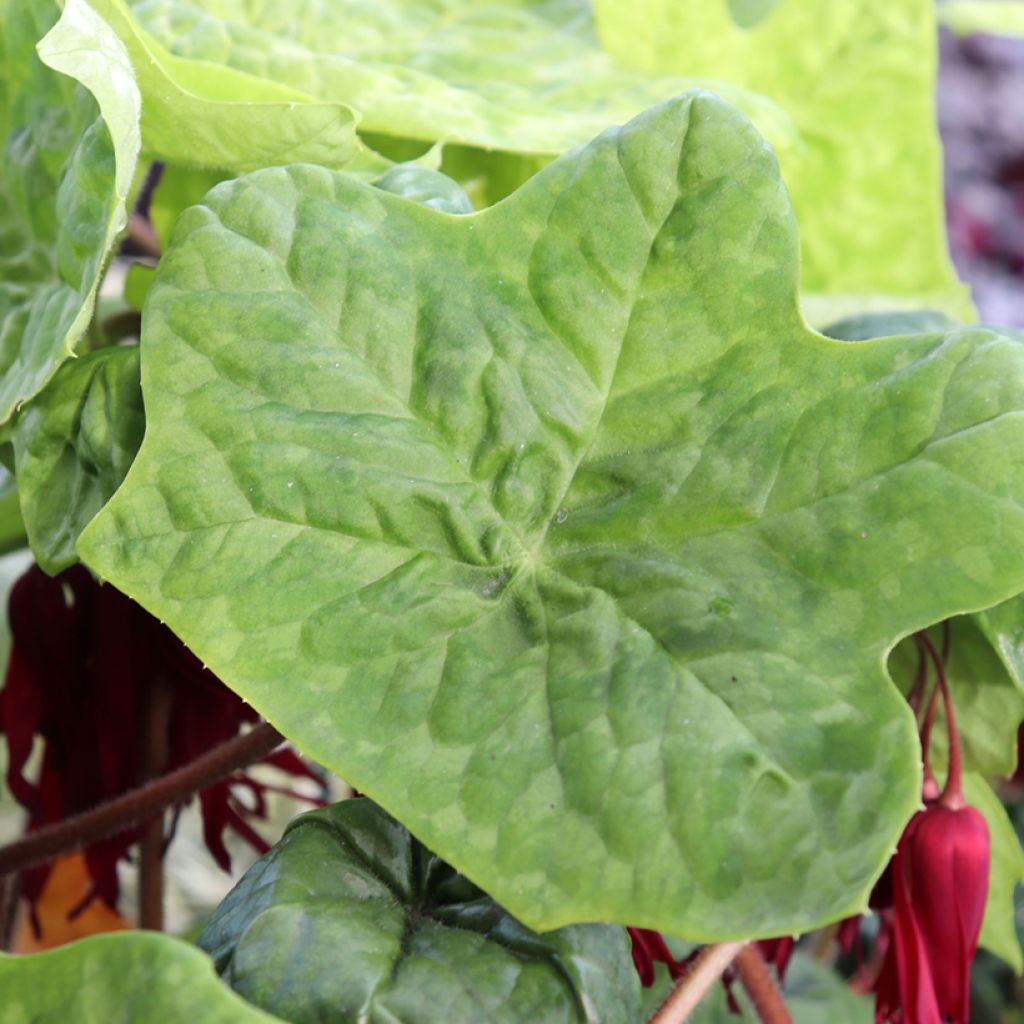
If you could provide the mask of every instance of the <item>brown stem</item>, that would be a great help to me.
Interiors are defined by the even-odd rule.
[[[13,873],[4,877],[0,877],[0,952],[8,952],[12,944],[20,899],[20,873]]]
[[[744,942],[726,942],[705,947],[651,1019],[649,1024],[681,1024],[693,1011],[712,985],[717,981],[744,947]]]
[[[139,906],[139,928],[162,932],[164,920],[164,817],[162,809],[145,827],[139,850],[138,900]],[[141,753],[139,780],[143,785],[159,777],[166,767],[169,751],[169,730],[173,699],[173,691],[166,681],[158,678],[154,680],[149,689],[145,720],[145,731]]]
[[[57,824],[40,829],[0,848],[0,877],[49,860],[130,828],[267,755],[284,741],[284,737],[267,722],[261,722],[248,732],[223,743],[186,765],[126,794]]]
[[[764,1024],[792,1024],[792,1020],[780,991],[770,973],[762,955],[756,944],[752,943],[743,948],[736,957],[735,966],[740,979],[749,996],[760,1021]]]

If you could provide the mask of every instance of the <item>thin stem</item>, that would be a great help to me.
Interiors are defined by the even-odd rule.
[[[718,980],[744,947],[744,942],[726,942],[705,947],[651,1019],[649,1024],[679,1024],[686,1020],[713,984]]]
[[[15,927],[20,899],[20,873],[13,873],[4,877],[0,877],[0,952],[10,951],[14,936]]]
[[[942,806],[952,809],[963,807],[965,803],[962,791],[962,758],[960,742],[950,690],[946,676],[943,662],[931,641],[921,633],[921,641],[925,646],[934,665],[942,695],[947,727],[949,752],[946,784],[939,798],[939,802]]]
[[[164,920],[164,817],[162,809],[145,827],[139,850],[139,874],[138,878],[139,928],[162,932]],[[141,752],[139,780],[143,785],[159,777],[166,767],[169,751],[169,730],[173,699],[173,691],[164,679],[158,677],[149,687],[143,747]]]
[[[922,646],[918,642],[918,663],[912,686],[906,698],[916,716],[919,711],[921,699],[923,698],[927,674],[927,658]]]
[[[40,829],[0,848],[0,877],[44,862],[135,826],[238,770],[264,757],[284,741],[284,737],[267,722],[261,722],[248,732],[223,743],[186,765],[126,794],[57,824]]]
[[[754,942],[745,946],[736,957],[735,964],[738,975],[749,996],[760,1021],[764,1024],[792,1024],[792,1020],[779,989],[771,975],[760,951]]]

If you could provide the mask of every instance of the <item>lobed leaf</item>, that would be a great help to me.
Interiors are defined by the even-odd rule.
[[[148,435],[123,487],[79,538],[82,559],[167,623],[225,680],[311,755],[368,794],[532,928],[606,919],[704,940],[795,933],[860,909],[920,797],[915,723],[882,666],[897,637],[954,614],[988,606],[1024,589],[1024,416],[1024,346],[989,329],[971,329],[849,344],[811,332],[797,310],[798,236],[773,154],[747,121],[720,100],[697,94],[668,102],[547,167],[508,200],[482,213],[452,217],[317,167],[275,168],[220,185],[181,218],[148,297],[142,347]]]
[[[934,0],[785,0],[756,24],[736,25],[730,5],[719,0],[643,0],[625,5],[617,0],[595,0],[596,19],[603,44],[613,56],[651,74],[709,74],[770,97],[794,118],[803,145],[780,150],[779,156],[802,233],[802,288],[826,301],[828,312],[818,312],[820,299],[807,307],[812,322],[821,323],[845,313],[860,312],[876,303],[940,308],[963,320],[974,320],[971,304],[950,263],[945,236],[941,153],[934,106],[936,35]]]
[[[89,324],[104,263],[126,221],[126,201],[135,170],[139,146],[140,98],[124,46],[84,0],[68,0],[56,25],[57,5],[36,0],[8,0],[0,14],[0,138],[4,147],[0,160],[0,422],[6,421],[18,405],[36,395],[72,351]],[[72,79],[81,82],[89,92],[74,91]],[[33,48],[43,34],[38,58]]]
[[[12,956],[0,953],[0,988],[3,992],[3,1015],[5,1024],[38,1024],[68,1020],[71,1013],[82,1023],[183,1024],[202,1020],[203,1024],[271,1024],[278,1019],[249,1005],[220,983],[207,956],[188,943],[154,932],[118,932],[93,937],[44,953],[27,956]]]
[[[573,926],[542,935],[529,931],[486,895],[426,849],[370,800],[357,798],[302,815],[289,825],[282,840],[253,866],[219,906],[196,941],[212,956],[226,981],[251,1002],[294,1022],[400,1021],[407,1024],[459,1021],[634,1024],[639,1016],[639,986],[624,928],[608,925]]]

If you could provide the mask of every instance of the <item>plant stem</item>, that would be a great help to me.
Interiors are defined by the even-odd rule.
[[[7,876],[0,877],[0,952],[8,952],[12,944],[20,899],[20,873],[13,873]]]
[[[164,817],[162,808],[145,827],[139,850],[138,898],[139,910],[139,928],[162,932],[164,920]],[[158,677],[150,684],[140,765],[139,781],[144,785],[159,777],[166,767],[169,749],[169,728],[174,693],[164,679]]]
[[[284,737],[267,722],[261,722],[248,732],[223,743],[191,762],[139,788],[57,824],[37,830],[0,849],[0,877],[49,860],[130,828],[267,755],[284,741]]]
[[[948,762],[946,783],[939,799],[939,804],[951,809],[960,809],[965,803],[962,791],[962,759],[960,742],[950,690],[943,662],[931,641],[923,634],[919,634],[921,641],[928,652],[936,672],[943,699],[948,738]]]
[[[780,991],[770,973],[762,955],[756,944],[751,943],[745,946],[736,957],[735,966],[740,979],[749,996],[757,1014],[762,1024],[792,1024],[792,1020]]]
[[[651,1019],[649,1024],[681,1024],[693,1011],[712,985],[718,980],[744,947],[744,942],[728,942],[706,946]]]

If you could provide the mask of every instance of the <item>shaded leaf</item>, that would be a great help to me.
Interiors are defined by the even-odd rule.
[[[205,1024],[271,1024],[275,1018],[251,1006],[221,984],[205,954],[188,944],[154,932],[122,932],[92,937],[48,952],[27,956],[10,956],[0,953],[0,988],[4,996],[4,1024],[37,1024],[67,1020],[69,1013],[84,1013],[89,1021],[176,1024],[201,1021]]]
[[[68,0],[59,21],[40,43],[38,58],[34,46],[56,19],[57,7],[46,0],[8,0],[0,24],[0,138],[5,146],[0,162],[0,421],[5,421],[19,404],[36,394],[71,352],[89,324],[105,259],[126,222],[126,198],[133,179],[139,147],[140,98],[124,46],[84,0]],[[81,82],[90,92],[74,91],[72,78]]]
[[[481,891],[414,840],[407,831],[368,799],[356,799],[304,814],[289,825],[282,840],[250,869],[217,909],[197,941],[210,954],[227,982],[250,1001],[294,1022],[400,1021],[407,1024],[484,1019],[490,1022],[587,1022],[591,1024],[634,1024],[639,1014],[639,983],[632,964],[625,930],[611,925],[578,925],[542,935],[530,932]]]
[[[703,939],[795,933],[859,910],[920,796],[915,723],[882,666],[895,639],[943,617],[992,604],[1024,588],[1024,437],[1024,346],[985,329],[847,344],[808,330],[796,306],[796,230],[773,155],[751,126],[725,103],[704,95],[671,101],[558,161],[487,212],[454,218],[316,167],[273,169],[220,185],[181,218],[150,293],[143,339],[147,437],[123,487],[79,539],[86,562],[167,622],[204,661],[306,751],[375,799],[532,928],[606,919]]]
[[[17,414],[4,431],[4,439],[12,443],[22,512],[32,550],[40,566],[52,575],[78,561],[75,546],[79,534],[120,485],[141,443],[145,422],[139,378],[139,355],[137,347],[115,347],[101,350],[64,364],[44,390]]]
[[[803,249],[802,286],[806,292],[827,295],[831,316],[808,306],[811,323],[823,323],[838,316],[866,308],[870,297],[888,296],[887,304],[941,309],[965,321],[974,319],[965,287],[957,281],[945,243],[941,153],[935,122],[936,25],[933,0],[787,0],[751,29],[735,25],[728,5],[717,0],[640,0],[636,3],[596,0],[595,10],[603,44],[611,54],[648,73],[710,74],[771,97],[795,119],[803,145],[780,150],[780,161],[801,228]]]

